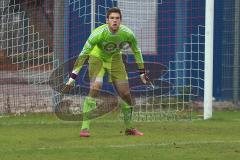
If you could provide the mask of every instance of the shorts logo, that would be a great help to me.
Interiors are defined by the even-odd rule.
[[[106,43],[107,42],[103,43],[103,48],[105,52],[110,53],[111,53],[122,50],[126,50],[130,47],[130,43],[128,41],[124,41],[119,43],[110,42]]]

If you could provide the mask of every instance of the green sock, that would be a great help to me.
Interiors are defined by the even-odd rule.
[[[126,102],[122,101],[120,104],[122,111],[122,112],[124,116],[124,123],[127,129],[129,129],[133,128],[132,117],[132,111],[133,107],[128,105]]]
[[[90,97],[86,97],[84,101],[83,112],[84,113],[90,113],[88,112],[96,108],[96,100],[94,98]],[[89,130],[90,121],[88,117],[86,117],[88,116],[83,114],[83,120],[81,129],[84,130],[82,129],[87,129]]]

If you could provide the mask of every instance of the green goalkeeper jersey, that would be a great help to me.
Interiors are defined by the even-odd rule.
[[[111,62],[111,57],[115,54],[121,54],[121,51],[130,47],[132,51],[134,54],[135,60],[138,65],[139,70],[144,68],[144,64],[140,48],[138,48],[137,41],[135,36],[133,32],[127,27],[123,25],[120,25],[119,29],[116,33],[112,33],[109,29],[107,24],[104,24],[95,29],[91,34],[85,44],[74,66],[73,71],[74,73],[78,73],[80,70],[86,58],[90,55],[97,57],[101,59],[105,62]]]

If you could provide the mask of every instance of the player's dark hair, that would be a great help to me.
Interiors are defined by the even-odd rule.
[[[119,8],[115,7],[114,7],[112,8],[111,8],[107,11],[106,16],[108,18],[110,17],[108,16],[112,13],[119,13],[120,17],[121,20],[122,18],[121,10]]]

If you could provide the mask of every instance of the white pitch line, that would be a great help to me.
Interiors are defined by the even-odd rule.
[[[182,145],[186,145],[203,144],[225,144],[240,143],[240,140],[236,140],[238,141],[185,141],[177,142],[161,143],[156,144],[154,143],[147,143],[133,144],[117,145],[110,145],[105,147],[109,148],[107,147],[112,148],[120,148],[137,147],[141,147],[156,146],[154,147],[168,146],[175,145],[173,146]]]
[[[104,149],[113,148],[126,148],[145,147],[164,147],[173,146],[188,145],[211,144],[239,144],[240,142],[240,140],[234,141],[225,141],[217,140],[215,141],[182,141],[176,142],[158,143],[144,143],[132,144],[114,145],[108,145],[104,146],[100,145],[88,146],[80,146],[82,145],[71,147],[65,147],[61,146],[51,147],[44,147],[36,148],[36,150],[56,150],[73,149],[97,149],[106,148]],[[34,148],[21,148],[15,149],[16,148],[12,149],[6,150],[11,152],[16,151],[24,151],[35,150]],[[2,150],[6,151],[5,149]]]

